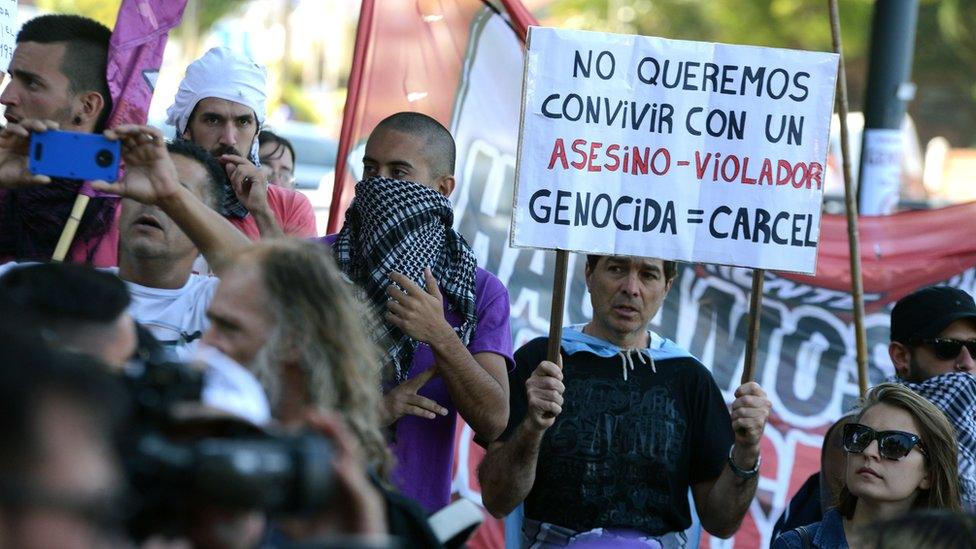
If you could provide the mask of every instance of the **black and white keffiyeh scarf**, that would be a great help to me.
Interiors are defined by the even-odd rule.
[[[392,371],[392,381],[398,384],[406,380],[418,342],[384,320],[389,297],[385,290],[392,283],[388,275],[392,271],[399,272],[423,288],[426,284],[423,270],[429,266],[450,308],[464,320],[455,330],[463,343],[468,344],[477,325],[475,293],[475,276],[476,260],[473,252],[462,236],[453,229],[453,211],[450,201],[437,191],[416,183],[373,176],[356,184],[354,199],[346,211],[345,223],[333,245],[333,252],[340,269],[359,285],[374,312],[369,322],[370,336],[384,349],[387,372]]]
[[[899,382],[928,400],[942,410],[955,428],[957,435],[960,485],[964,507],[971,511],[976,509],[976,376],[960,372],[954,372],[930,378],[920,383],[907,382],[897,378],[888,380]]]

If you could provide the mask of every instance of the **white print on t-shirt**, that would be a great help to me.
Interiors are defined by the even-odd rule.
[[[219,281],[216,277],[191,274],[189,280],[181,289],[162,289],[148,287],[126,281],[132,300],[128,310],[132,317],[151,332],[163,346],[174,351],[177,359],[184,361],[190,359],[200,338],[209,325],[206,313]],[[118,276],[118,267],[103,269]]]

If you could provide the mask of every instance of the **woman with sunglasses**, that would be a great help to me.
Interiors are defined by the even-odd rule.
[[[772,549],[839,548],[870,546],[870,540],[857,537],[860,528],[875,521],[895,518],[913,509],[936,508],[960,511],[960,498],[955,431],[943,413],[927,400],[903,386],[895,383],[884,383],[871,389],[863,401],[862,408],[854,421],[844,427],[843,442],[847,457],[845,481],[835,508],[828,510],[822,521],[786,532],[773,542]]]

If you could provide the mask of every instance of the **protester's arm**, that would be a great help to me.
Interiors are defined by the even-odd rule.
[[[47,184],[50,180],[49,176],[31,174],[28,168],[28,156],[31,133],[58,129],[59,125],[55,122],[48,120],[25,119],[17,123],[8,123],[0,134],[0,188],[14,188]]]
[[[552,425],[562,409],[564,387],[560,368],[555,364],[543,361],[536,369],[526,382],[527,411],[525,417],[507,440],[492,442],[488,447],[487,453],[478,470],[483,502],[487,510],[494,516],[500,518],[508,514],[526,498],[534,484],[540,445],[546,430]]]
[[[235,155],[222,155],[219,159],[224,166],[233,189],[238,198],[254,218],[262,238],[273,238],[285,236],[268,202],[268,180],[258,167],[243,157]]]
[[[741,479],[727,463],[717,479],[696,483],[692,489],[702,526],[711,534],[723,538],[729,538],[737,531],[754,496],[758,482],[758,475],[750,479]],[[756,382],[749,382],[739,387],[735,393],[736,398],[732,405],[731,421],[735,439],[732,456],[737,467],[743,470],[753,470],[759,459],[761,438],[771,406],[762,388]]]
[[[483,440],[492,441],[504,430],[508,417],[508,390],[506,360],[498,354],[487,352],[472,355],[458,337],[454,330],[444,317],[443,300],[436,281],[428,269],[424,271],[427,283],[426,291],[399,273],[390,273],[390,279],[400,285],[401,289],[391,285],[388,289],[390,299],[386,319],[412,337],[429,345],[434,353],[438,373],[444,380],[450,394],[462,417]]]
[[[221,276],[238,252],[252,245],[251,241],[225,218],[198,199],[187,188],[180,186],[180,192],[175,195],[160,199],[158,205],[182,230],[204,256],[214,275]]]
[[[105,132],[106,138],[122,140],[122,155],[127,169],[123,179],[114,183],[93,182],[93,188],[98,191],[115,193],[145,204],[156,205],[178,225],[204,255],[210,265],[219,276],[226,259],[233,257],[236,252],[250,245],[250,241],[221,215],[198,199],[191,191],[180,183],[176,168],[167,150],[161,130],[148,126],[124,125]]]

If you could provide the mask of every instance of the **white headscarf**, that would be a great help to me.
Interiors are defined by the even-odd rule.
[[[217,47],[211,49],[200,58],[189,65],[184,78],[181,82],[173,104],[167,110],[167,124],[175,126],[180,137],[185,131],[191,114],[198,103],[203,99],[212,97],[235,102],[250,107],[254,112],[259,126],[264,123],[266,115],[266,70],[248,58],[225,47]],[[258,141],[255,137],[250,156],[256,160]]]

